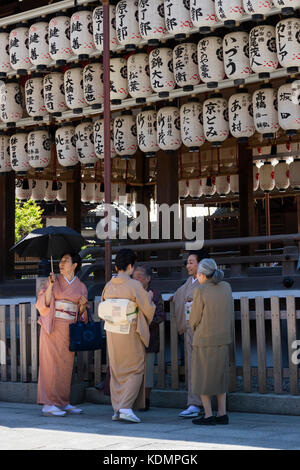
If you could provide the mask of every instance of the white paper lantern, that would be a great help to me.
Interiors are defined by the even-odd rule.
[[[101,108],[104,101],[104,96],[103,73],[103,64],[96,62],[92,62],[86,65],[83,70],[83,85],[84,97],[87,104],[92,106],[93,109],[97,109]]]
[[[299,0],[273,0],[274,5],[276,8],[281,9],[283,14],[293,14],[295,9],[299,8]]]
[[[80,60],[84,60],[88,59],[90,55],[95,49],[93,39],[93,25],[92,12],[86,6],[82,6],[71,16],[70,25],[70,37],[71,47],[73,54],[77,55]]]
[[[22,118],[23,114],[23,98],[20,86],[17,79],[8,79],[0,85],[0,117],[3,122],[8,123],[14,123],[18,121]]]
[[[223,41],[223,50],[225,71],[227,78],[235,80],[235,84],[242,84],[245,78],[247,78],[252,72],[250,65],[249,54],[249,36],[247,32],[238,31],[231,33],[225,35]]]
[[[131,111],[123,111],[121,116],[114,118],[114,147],[118,155],[125,159],[129,158],[136,153],[138,148],[137,137],[136,117],[132,115]]]
[[[164,11],[164,0],[139,0],[138,5],[139,31],[141,35],[144,40],[148,40],[148,45],[157,45],[161,39],[163,39],[166,33],[166,29]]]
[[[278,164],[276,165],[274,169],[275,183],[277,189],[281,192],[285,191],[289,186],[289,165],[287,164],[285,160],[279,160]]]
[[[43,83],[44,102],[47,112],[52,114],[57,117],[61,116],[62,112],[68,110],[65,100],[64,83],[64,74],[59,72],[52,72],[44,76]]]
[[[204,3],[203,0],[190,0],[190,13],[192,22],[194,26],[200,28],[200,32],[209,32],[210,27],[215,27],[218,21],[216,14],[215,7],[215,0],[206,0]]]
[[[4,28],[0,28],[0,78],[1,78],[5,77],[7,73],[11,71],[12,69],[10,62],[9,45],[9,34]]]
[[[67,199],[67,184],[64,180],[63,182],[57,182],[57,188],[58,186],[57,195],[57,200],[62,203],[65,203]]]
[[[57,128],[55,135],[55,140],[57,156],[59,164],[64,167],[71,168],[78,163],[78,156],[76,150],[75,127],[70,124],[66,123]]]
[[[68,108],[73,110],[73,113],[79,114],[82,112],[82,108],[87,105],[84,98],[83,81],[83,70],[80,66],[74,65],[64,73],[64,79],[65,101]]]
[[[76,126],[75,131],[76,148],[79,160],[86,168],[92,168],[97,161],[97,156],[95,152],[94,146],[93,123],[92,119],[84,118],[81,123]]]
[[[159,97],[168,97],[170,92],[175,88],[176,84],[173,72],[173,53],[172,49],[164,47],[160,47],[162,48],[157,48],[151,51],[149,56],[151,85],[154,92],[158,93]]]
[[[279,64],[277,55],[276,40],[276,32],[275,27],[268,25],[260,25],[251,29],[249,37],[249,47],[250,65],[254,73],[258,73],[261,78],[268,78],[271,72],[275,71]]]
[[[198,64],[197,49],[197,45],[193,43],[183,43],[176,46],[173,51],[173,61],[174,73],[175,81],[179,87],[183,87],[183,91],[190,91],[194,89],[192,88],[200,83],[200,78]]]
[[[138,145],[141,151],[144,152],[146,157],[153,157],[159,149],[157,141],[157,113],[154,107],[149,106],[144,108],[142,112],[138,113],[136,121],[137,125],[137,133]]]
[[[234,26],[236,21],[238,21],[242,18],[244,14],[243,1],[241,0],[217,0],[215,3],[216,14],[219,20],[226,25],[230,26]]]
[[[113,203],[117,204],[118,202],[118,183],[114,182],[112,182],[111,185],[111,203]]]
[[[32,180],[25,179],[23,180],[16,180],[16,198],[23,202],[27,201],[32,198],[31,197],[32,189]]]
[[[279,62],[282,67],[287,68],[289,73],[298,72],[298,68],[300,67],[300,18],[287,18],[277,23],[276,28],[276,35],[277,53]]]
[[[95,196],[95,184],[93,183],[88,183],[85,182],[81,183],[81,202],[85,204],[91,204],[93,200],[94,202]]]
[[[38,19],[35,23],[30,26],[29,31],[29,54],[30,62],[38,68],[36,69],[43,69],[47,67],[51,63],[51,59],[49,51],[49,45],[48,32],[49,26],[48,22],[42,19]]]
[[[53,181],[47,180],[46,183],[46,189],[44,199],[45,202],[49,204],[52,203],[54,203],[57,197],[57,183]]]
[[[10,160],[12,168],[14,171],[20,174],[25,174],[30,169],[29,160],[27,138],[27,133],[18,129],[10,138]]]
[[[41,171],[49,165],[51,158],[51,141],[49,131],[47,126],[41,126],[29,132],[28,137],[28,147],[29,163],[31,167],[36,169],[36,171]]]
[[[95,121],[93,125],[94,135],[94,147],[95,153],[98,158],[102,160],[104,160],[104,119],[100,119]],[[110,127],[110,158],[114,158],[117,154],[114,147],[114,141],[113,124],[113,120],[111,120]]]
[[[122,45],[129,50],[135,49],[135,45],[137,45],[142,39],[139,28],[138,13],[138,0],[120,0],[116,6],[116,29],[118,42]]]
[[[197,98],[190,98],[188,102],[182,105],[180,109],[180,122],[182,143],[192,152],[196,151],[203,145],[205,141],[205,137],[203,127],[202,105],[199,102]]]
[[[222,147],[217,149],[213,149],[213,153],[217,152],[216,153],[216,154],[217,165],[216,170],[219,170],[219,166],[221,168],[232,168],[233,166],[237,166],[237,146],[233,146],[235,147]]]
[[[178,183],[178,194],[180,199],[184,199],[189,196],[189,182],[186,180],[179,180]]]
[[[43,201],[46,193],[46,181],[44,180],[32,180],[32,188],[31,199],[34,201],[38,203]]]
[[[252,15],[253,20],[261,20],[263,19],[265,14],[267,14],[271,12],[274,6],[272,0],[243,0],[243,5],[244,9],[247,14]]]
[[[224,175],[220,175],[216,177],[216,190],[217,194],[221,197],[225,197],[230,191],[230,176]]]
[[[9,149],[10,143],[10,139],[9,135],[5,134],[4,132],[0,132],[0,173],[6,173],[11,171],[12,170],[10,160],[10,147]]]
[[[55,60],[58,65],[65,65],[67,60],[72,56],[72,52],[70,40],[70,19],[68,16],[57,13],[57,16],[51,19],[49,23],[49,52],[52,59]]]
[[[230,175],[230,188],[231,192],[235,195],[239,194],[239,175],[237,174],[233,175]]]
[[[261,190],[267,193],[271,191],[275,188],[275,177],[274,168],[270,161],[269,163],[267,160],[260,168],[260,186]]]
[[[300,159],[296,157],[293,162],[289,165],[289,174],[290,186],[294,189],[299,190],[300,188]]]
[[[200,40],[198,44],[198,59],[200,79],[205,83],[208,83],[210,87],[215,87],[219,81],[224,80],[225,72],[223,58],[223,48],[222,44],[223,42],[221,38],[215,36],[211,36]]]
[[[19,73],[17,74],[26,74],[30,68],[31,64],[29,56],[29,46],[28,41],[29,31],[28,27],[24,26],[17,27],[11,30],[9,37],[9,45],[10,59],[11,67]]]
[[[129,93],[133,99],[134,97],[137,103],[141,103],[146,101],[145,98],[150,96],[153,92],[151,85],[150,76],[149,59],[149,55],[145,53],[137,53],[139,54],[134,54],[129,57],[127,62],[128,82],[128,87]]]
[[[255,163],[253,165],[253,191],[257,191],[259,188],[260,171],[258,167],[257,167]]]
[[[102,53],[103,51],[103,6],[99,6],[94,9],[93,14],[93,38],[96,49]],[[109,31],[110,41],[110,50],[113,51],[118,47],[118,43],[116,31],[116,9],[114,5],[109,5],[109,19],[110,27]]]
[[[211,198],[216,192],[216,178],[214,177],[209,177],[207,178],[202,178],[202,183],[203,193],[206,198]]]
[[[93,203],[98,204],[102,203],[104,200],[104,194],[105,193],[101,192],[101,185],[103,185],[99,182],[97,182],[96,184],[95,182],[94,194],[94,198]]]
[[[254,122],[257,132],[263,135],[264,138],[272,138],[279,128],[278,114],[277,109],[277,91],[272,88],[270,84],[265,84],[255,91],[253,95],[253,112]]]
[[[110,97],[112,104],[121,104],[121,101],[127,98],[128,94],[128,85],[127,78],[128,74],[127,67],[127,62],[124,58],[120,57],[110,58]]]
[[[189,179],[189,195],[194,199],[198,199],[202,196],[203,192],[202,187],[202,182],[200,178],[196,179]]]
[[[208,99],[203,103],[203,126],[204,130],[205,138],[215,146],[218,146],[222,142],[228,138],[229,134],[228,109],[228,105],[226,99],[223,98],[221,94],[214,94]]]
[[[237,94],[231,95],[228,102],[229,120],[230,133],[241,142],[248,139],[250,137],[255,133],[255,127],[253,117],[253,110],[252,97],[250,93],[245,90],[241,89]]]
[[[279,124],[282,129],[285,130],[287,135],[296,135],[298,130],[300,129],[300,97],[298,87],[298,81],[291,80],[287,83],[281,86],[278,90],[278,112]]]
[[[190,0],[164,0],[165,21],[167,30],[170,34],[174,34],[176,39],[177,38],[179,39],[187,37],[185,36],[190,33],[193,27],[190,14]]]
[[[48,113],[45,106],[44,98],[44,94],[43,75],[41,74],[37,74],[28,79],[25,84],[25,100],[26,110],[29,116],[34,118],[34,120],[42,120]]]
[[[180,124],[180,111],[177,107],[171,106],[167,106],[159,109],[157,116],[157,135],[159,148],[167,152],[172,152],[179,149],[182,144]]]

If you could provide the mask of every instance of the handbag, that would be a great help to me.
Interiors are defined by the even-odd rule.
[[[88,317],[88,321],[89,322],[85,323],[80,320],[79,308],[76,314],[77,318],[76,322],[70,324],[69,329],[70,339],[69,350],[73,352],[80,351],[90,351],[97,350],[102,348],[102,327],[100,322],[95,322],[92,318],[89,310],[87,308]]]

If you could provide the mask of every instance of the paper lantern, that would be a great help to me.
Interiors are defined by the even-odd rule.
[[[41,171],[49,165],[51,158],[51,141],[49,131],[47,126],[42,126],[36,128],[28,133],[28,147],[29,163],[31,167],[36,169],[36,171]]]
[[[187,180],[179,180],[178,183],[178,194],[180,199],[184,199],[188,197],[189,195],[189,184]]]
[[[250,65],[249,54],[249,36],[247,32],[237,31],[225,35],[223,41],[223,49],[225,72],[228,79],[233,79],[235,84],[238,85],[244,83],[245,78],[247,78],[252,72]]]
[[[31,199],[32,187],[32,180],[25,179],[23,180],[16,180],[16,198],[20,200],[21,202],[25,202],[30,199]]]
[[[249,47],[250,65],[254,73],[258,73],[261,78],[269,78],[271,72],[275,71],[278,66],[278,61],[276,43],[276,32],[275,27],[268,25],[260,25],[251,29],[249,37]]]
[[[64,81],[64,74],[59,72],[52,72],[44,76],[43,83],[44,102],[47,112],[52,114],[57,117],[61,116],[62,112],[68,110],[65,100]]]
[[[65,203],[67,200],[67,184],[64,180],[63,182],[57,182],[57,188],[58,186],[57,195],[57,200],[61,203]]]
[[[138,4],[138,8],[139,28],[141,36],[144,40],[147,40],[149,45],[157,45],[161,39],[163,39],[166,33],[166,29],[164,11],[164,4],[163,0],[139,0]]]
[[[186,37],[186,35],[190,33],[193,27],[190,15],[190,0],[164,0],[165,21],[167,30],[170,34],[174,34],[176,39],[181,39]]]
[[[94,198],[93,203],[98,204],[102,203],[104,200],[104,192],[101,192],[101,188],[102,184],[99,182],[97,183],[95,183],[94,190]]]
[[[219,81],[223,81],[225,74],[223,59],[223,47],[222,45],[223,41],[220,37],[210,36],[200,40],[198,44],[198,59],[200,79],[210,87],[216,87]]]
[[[221,142],[227,139],[229,135],[228,108],[227,100],[223,98],[221,94],[214,94],[203,103],[203,125],[205,138],[215,146],[219,146]]]
[[[43,70],[49,65],[51,64],[51,59],[49,51],[49,45],[48,32],[49,26],[48,22],[41,19],[37,19],[35,23],[30,26],[29,31],[29,58],[31,63],[39,69]]]
[[[0,173],[7,173],[11,171],[12,170],[10,160],[10,147],[9,149],[10,143],[10,136],[5,133],[6,132],[0,131]]]
[[[292,79],[285,84],[281,86],[278,90],[278,112],[279,124],[282,129],[285,130],[286,134],[291,136],[297,134],[297,132],[300,128],[300,97],[298,87],[298,81],[294,82]]]
[[[228,26],[235,26],[236,21],[238,21],[242,18],[244,14],[243,1],[241,0],[219,0],[215,2],[216,14],[219,20]]]
[[[154,107],[149,106],[144,108],[143,111],[138,114],[136,119],[137,127],[137,133],[138,145],[141,151],[144,152],[146,157],[151,157],[155,156],[159,148],[157,141],[157,113]]]
[[[244,9],[247,14],[252,15],[253,20],[258,21],[262,20],[263,19],[265,14],[267,14],[271,12],[274,6],[272,0],[243,0],[243,5]]]
[[[10,31],[9,40],[9,45],[10,61],[12,69],[16,70],[18,74],[26,74],[30,68],[31,64],[29,56],[29,46],[28,41],[29,31],[28,27],[24,26],[21,24]]]
[[[253,112],[254,122],[257,132],[263,135],[264,138],[272,138],[279,128],[278,114],[277,109],[277,91],[273,89],[270,84],[263,84],[259,89],[254,92],[253,97]]]
[[[241,89],[235,94],[230,96],[228,103],[229,119],[229,126],[231,135],[239,140],[240,142],[245,141],[255,133],[255,127],[253,117],[253,110],[252,97],[246,89]]]
[[[114,118],[114,146],[116,153],[122,157],[123,159],[127,159],[134,155],[138,149],[137,136],[136,117],[132,115],[131,111],[122,111],[121,116]]]
[[[214,177],[207,177],[209,178],[204,178],[202,179],[202,183],[203,193],[206,198],[211,198],[216,192],[216,178]]]
[[[83,70],[83,85],[84,97],[87,104],[92,106],[93,109],[97,109],[101,108],[104,101],[104,96],[103,73],[103,65],[97,61],[93,61],[86,65]]]
[[[102,53],[103,51],[103,6],[99,6],[94,9],[93,14],[93,38],[96,49]],[[109,21],[110,27],[109,31],[110,41],[110,50],[113,51],[118,47],[118,43],[116,31],[116,9],[114,5],[109,5]]]
[[[78,156],[76,150],[75,127],[68,123],[64,123],[56,130],[55,134],[55,138],[56,150],[58,161],[60,165],[67,168],[71,168],[78,163]]]
[[[290,186],[294,189],[299,190],[300,188],[300,159],[296,157],[293,162],[289,165],[289,174]]]
[[[230,176],[224,175],[220,175],[216,177],[216,191],[217,193],[220,197],[224,197],[229,194],[230,190]]]
[[[92,119],[85,118],[76,126],[75,131],[76,150],[79,158],[79,162],[87,168],[93,168],[95,163],[97,162],[97,156],[95,152],[94,147],[93,123]]]
[[[204,32],[205,33],[210,31],[210,27],[214,27],[218,22],[215,9],[215,0],[206,0],[204,3],[203,0],[190,0],[190,13],[192,22],[195,27],[200,28],[200,32]]]
[[[253,191],[257,191],[259,189],[259,185],[260,173],[259,169],[254,162],[253,167]]]
[[[284,192],[289,186],[289,166],[286,162],[285,160],[279,160],[278,164],[276,165],[274,169],[275,183],[276,187],[280,192]]]
[[[88,183],[84,182],[82,183],[81,184],[81,202],[87,205],[92,203],[93,200],[94,202],[95,194],[95,184],[93,183]]]
[[[65,15],[61,15],[61,13],[57,13],[55,17],[50,20],[49,25],[49,52],[52,60],[55,60],[58,65],[65,65],[67,60],[72,56],[72,52],[70,40],[70,18]]]
[[[151,85],[154,92],[158,93],[159,97],[168,97],[170,92],[175,88],[176,84],[173,72],[173,53],[172,49],[164,47],[160,47],[162,48],[157,48],[151,51],[149,56]]]
[[[20,174],[25,174],[30,169],[29,160],[27,138],[27,133],[21,130],[17,130],[10,138],[10,160],[12,168],[14,171]]]
[[[115,57],[110,59],[110,97],[112,104],[121,104],[122,100],[126,99],[128,95],[128,87],[127,78],[128,74],[127,69],[127,62],[124,58],[120,57]]]
[[[12,70],[11,64],[10,64],[9,43],[9,33],[7,32],[5,28],[0,28],[0,78],[6,77],[6,74]]]
[[[46,192],[46,181],[44,180],[32,180],[32,186],[31,199],[37,203],[41,203],[44,199]]]
[[[287,15],[289,14],[293,14],[295,9],[299,8],[299,0],[273,0],[274,6],[279,9],[281,9],[282,13]]]
[[[122,0],[117,3],[116,8],[116,29],[118,42],[126,48],[126,49],[131,50],[135,49],[135,47],[142,39],[139,28],[138,11],[138,0]]]
[[[239,193],[239,175],[237,174],[233,175],[230,175],[230,188],[231,192],[235,195],[238,195]]]
[[[118,202],[118,183],[115,182],[111,184],[111,203],[113,203],[117,204]]]
[[[150,96],[153,92],[151,85],[150,77],[149,60],[149,55],[145,53],[140,53],[136,54],[133,54],[129,57],[127,62],[128,82],[128,87],[129,93],[133,99],[134,97],[137,103],[142,103],[146,101],[145,98]]]
[[[23,115],[23,98],[20,86],[17,79],[8,79],[0,85],[0,116],[1,120],[9,125],[13,124],[21,119]]]
[[[189,195],[194,199],[198,199],[202,196],[203,192],[202,187],[202,183],[201,179],[197,178],[199,179],[190,179],[189,182]]]
[[[44,199],[45,202],[49,204],[54,203],[57,197],[57,184],[56,182],[47,180],[46,183],[46,189]]]
[[[205,137],[203,127],[202,105],[199,102],[197,98],[190,98],[188,102],[182,105],[180,109],[180,122],[182,143],[192,152],[198,151],[199,147],[203,145],[205,141]]]
[[[95,49],[93,39],[93,27],[92,12],[87,6],[82,6],[71,16],[70,25],[70,39],[71,47],[73,54],[77,55],[80,60],[84,60],[88,59],[90,55]]]
[[[217,159],[216,171],[218,171],[220,166],[220,168],[232,168],[233,166],[237,166],[237,146],[233,146],[235,147],[223,147],[216,149],[212,149],[214,155],[216,152],[216,161]]]
[[[271,191],[275,188],[275,181],[274,168],[271,162],[266,161],[260,168],[260,189],[266,193],[268,193]]]
[[[277,53],[279,62],[282,67],[287,68],[288,73],[298,72],[300,65],[300,18],[288,18],[278,22],[276,26],[276,37]]]
[[[70,67],[64,74],[64,79],[65,101],[68,108],[73,110],[73,113],[78,114],[82,113],[82,108],[87,105],[84,98],[83,81],[83,69],[75,64]]]
[[[94,135],[94,148],[96,156],[102,160],[104,159],[104,119],[100,119],[95,121],[93,125]],[[110,127],[110,158],[114,158],[117,154],[114,147],[113,120],[111,120]]]
[[[173,62],[175,82],[179,87],[183,87],[183,91],[190,91],[194,89],[192,88],[200,83],[200,78],[198,65],[197,50],[197,45],[193,43],[181,43],[174,48],[173,53]]]
[[[34,120],[43,120],[43,116],[46,116],[48,113],[46,107],[45,108],[44,95],[43,74],[36,74],[28,79],[25,84],[25,100],[26,110],[29,116],[34,118]]]
[[[158,142],[159,148],[167,152],[172,152],[179,149],[182,144],[180,124],[180,111],[177,107],[171,106],[167,106],[159,109],[157,116],[157,132]]]

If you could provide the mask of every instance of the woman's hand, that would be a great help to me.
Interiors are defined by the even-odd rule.
[[[88,301],[85,296],[81,296],[78,301],[78,303],[81,313],[86,309]]]
[[[50,286],[51,284],[52,288],[55,281],[56,277],[54,273],[52,272],[51,272],[48,278],[49,284]]]

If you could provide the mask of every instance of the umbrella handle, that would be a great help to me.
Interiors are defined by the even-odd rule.
[[[53,273],[54,272],[53,269],[53,258],[51,254],[51,260],[50,258],[51,262],[51,272]]]

